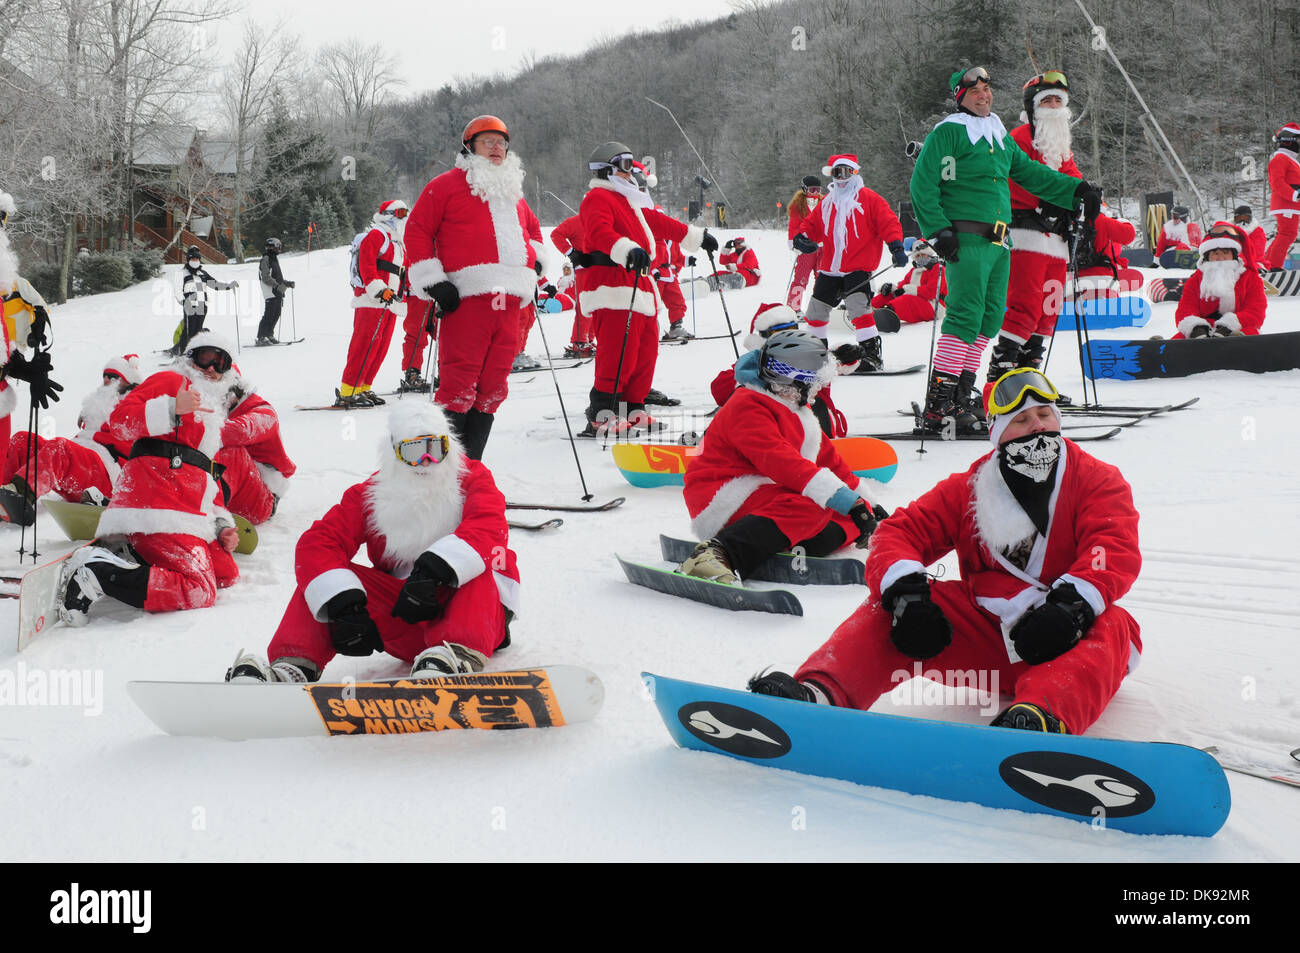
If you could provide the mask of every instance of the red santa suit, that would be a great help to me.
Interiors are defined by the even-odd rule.
[[[1095,722],[1140,656],[1141,644],[1138,623],[1115,602],[1127,592],[1139,574],[1138,515],[1132,503],[1131,488],[1116,468],[1093,457],[1064,439],[1050,505],[1046,539],[1038,533],[1003,480],[995,451],[977,460],[967,471],[954,474],[880,524],[872,538],[866,565],[866,581],[872,594],[799,669],[795,678],[812,680],[829,690],[833,704],[866,710],[898,683],[898,673],[912,673],[918,663],[895,648],[890,639],[892,615],[880,605],[879,594],[905,575],[921,571],[955,550],[961,578],[931,582],[931,598],[953,625],[952,643],[920,666],[953,678],[966,678],[972,670],[992,672],[1002,692],[1050,711],[1063,721],[1070,733],[1081,734]],[[1026,611],[1044,604],[1049,587],[1071,582],[1096,615],[1095,622],[1078,643],[1055,659],[1032,666],[1019,659],[1005,635]],[[1035,542],[1024,570],[1008,560],[1002,551],[1032,534]]]
[[[683,321],[687,311],[686,301],[679,284],[679,274],[685,263],[685,258],[677,242],[669,239],[660,239],[656,245],[656,255],[652,264],[652,276],[658,284],[659,293],[667,311],[670,326],[678,325]],[[664,209],[656,204],[655,210],[664,214]]]
[[[552,244],[563,254],[569,256],[574,266],[573,289],[561,288],[557,281],[557,288],[573,295],[575,300],[575,316],[571,336],[571,344],[588,344],[594,339],[591,321],[581,307],[580,294],[582,283],[581,277],[583,269],[582,256],[584,252],[584,237],[580,216],[576,214],[564,220],[552,230],[550,237]]]
[[[940,262],[925,268],[914,267],[909,270],[900,284],[891,289],[889,294],[879,293],[871,299],[873,308],[887,307],[894,311],[903,323],[920,323],[934,320],[936,313],[936,305],[948,295],[944,265]]]
[[[739,274],[743,277],[746,287],[751,287],[757,284],[761,277],[761,272],[756,254],[753,249],[743,245],[743,239],[737,239],[732,248],[725,252],[719,257],[718,261],[727,271]]]
[[[404,337],[402,351],[402,369],[420,371],[424,364],[424,353],[431,336],[431,330],[437,323],[432,320],[431,309],[433,303],[411,294],[405,302],[407,312],[403,323]]]
[[[424,649],[451,640],[490,656],[506,637],[508,617],[519,609],[519,576],[515,554],[509,547],[504,498],[487,467],[455,451],[435,467],[448,469],[430,474],[428,490],[421,487],[424,476],[405,472],[408,468],[387,455],[377,474],[345,491],[342,499],[300,537],[294,567],[298,584],[267,651],[270,658],[306,658],[321,668],[336,654],[323,608],[334,596],[349,590],[365,590],[367,611],[378,627],[387,653],[409,662]],[[418,557],[427,550],[442,558],[454,570],[459,586],[447,589],[442,614],[433,621],[410,623],[391,615],[398,596]],[[363,546],[368,565],[355,560]]]
[[[267,521],[288,489],[289,481],[297,469],[285,450],[281,437],[279,419],[272,405],[241,381],[239,390],[234,393],[237,401],[229,412],[221,431],[221,448],[214,460],[226,468],[221,478],[229,489],[228,509],[256,525]]]
[[[1236,231],[1237,238],[1209,237],[1200,246],[1201,259],[1196,270],[1184,285],[1175,314],[1177,332],[1172,339],[1191,337],[1198,326],[1206,326],[1216,334],[1259,334],[1267,309],[1267,295],[1250,250],[1249,241],[1239,227],[1226,222],[1216,222],[1213,229],[1230,228]],[[1217,296],[1205,288],[1206,270],[1217,265],[1225,267],[1237,276],[1232,288]],[[1205,258],[1206,253],[1216,248],[1230,248],[1238,253],[1237,259],[1230,262],[1208,262]]]
[[[1269,269],[1282,269],[1290,248],[1300,234],[1300,155],[1290,149],[1278,148],[1270,159],[1267,167],[1270,192],[1269,210],[1277,222],[1277,232],[1273,240],[1267,247],[1264,262]]]
[[[1189,250],[1200,245],[1202,238],[1200,227],[1195,222],[1176,221],[1171,219],[1164,224],[1153,256],[1158,260],[1163,253],[1169,250]]]
[[[658,239],[677,241],[685,252],[694,252],[703,240],[704,230],[684,224],[654,209],[648,196],[621,180],[593,178],[579,209],[590,263],[580,278],[579,307],[592,318],[597,343],[592,404],[588,409],[589,421],[605,409],[623,416],[613,404],[616,393],[627,405],[628,413],[644,410],[644,399],[651,386],[658,350],[659,327],[657,319],[661,301],[656,281],[648,275],[627,270],[626,259],[633,248],[641,248],[653,259]],[[623,375],[616,380],[621,355]]]
[[[1262,264],[1266,261],[1268,239],[1262,225],[1255,220],[1247,224],[1236,223],[1245,233],[1249,241],[1252,257],[1258,263]]]
[[[820,249],[812,252],[799,253],[795,261],[786,302],[792,309],[801,314],[804,294],[815,271],[820,255]],[[789,209],[787,235],[789,248],[793,249],[793,240],[796,235],[804,233],[804,220],[814,214],[821,197],[805,194],[806,212],[802,215],[797,213],[792,205]]]
[[[812,538],[833,522],[843,529],[846,539],[856,539],[859,531],[846,512],[860,495],[860,480],[841,459],[809,406],[796,407],[765,389],[755,378],[759,351],[749,351],[737,362],[736,377],[742,382],[724,401],[700,446],[700,453],[687,464],[683,496],[692,520],[692,530],[700,540],[713,538],[723,527],[751,514],[771,519],[792,544]]]
[[[1136,228],[1133,223],[1102,213],[1095,219],[1091,249],[1079,249],[1075,289],[1082,300],[1115,297],[1122,293],[1134,292],[1142,288],[1143,278],[1141,272],[1128,266],[1128,260],[1123,255],[1123,247],[1136,238]]]
[[[358,270],[364,287],[353,287],[354,323],[339,394],[345,397],[369,391],[388,350],[397,321],[406,316],[405,250],[403,245],[401,220],[382,213],[375,213],[374,223],[361,242],[358,253]],[[389,290],[396,296],[386,306],[379,297]]]
[[[459,154],[455,167],[431,180],[418,198],[406,224],[410,282],[415,294],[430,300],[429,290],[440,282],[451,281],[461,298],[458,308],[442,322],[439,342],[437,403],[456,414],[474,410],[493,415],[508,393],[508,377],[518,346],[520,310],[531,309],[537,274],[535,265],[543,255],[541,228],[536,217],[522,196],[523,168],[517,155],[511,151],[499,167],[483,156]]]
[[[1010,190],[1012,211],[1010,268],[1007,291],[1007,310],[1001,331],[1004,336],[1023,343],[1036,334],[1048,338],[1054,333],[1062,304],[1069,259],[1069,246],[1061,234],[1043,227],[1045,211],[1039,198],[1012,180]],[[1051,161],[1034,145],[1034,130],[1027,121],[1010,132],[1011,137],[1029,157],[1055,171],[1080,179],[1082,175],[1071,154]]]
[[[239,576],[234,561],[217,540],[220,529],[234,522],[220,502],[222,496],[213,474],[211,459],[219,448],[226,415],[224,400],[235,372],[227,372],[222,381],[212,382],[187,362],[178,362],[177,369],[157,372],[119,401],[104,429],[122,460],[121,474],[114,483],[112,500],[99,521],[98,536],[126,535],[131,546],[150,567],[144,610],[154,612],[207,607],[215,602],[217,589],[232,585]],[[176,417],[176,395],[185,388],[200,391],[205,409]],[[199,334],[190,343],[202,340]]]

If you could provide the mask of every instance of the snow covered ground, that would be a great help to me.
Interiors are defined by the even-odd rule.
[[[803,618],[722,611],[634,587],[625,582],[612,554],[656,562],[658,533],[690,534],[679,493],[628,487],[605,451],[588,442],[578,447],[586,483],[598,501],[625,495],[626,505],[601,514],[511,513],[528,521],[563,515],[558,531],[512,534],[524,581],[525,610],[513,627],[514,644],[491,663],[501,668],[561,662],[587,665],[604,679],[607,703],[595,721],[551,731],[435,734],[367,739],[297,739],[238,743],[165,737],[136,709],[123,690],[130,678],[219,680],[240,647],[263,651],[294,587],[293,550],[299,532],[374,468],[386,412],[299,413],[294,405],[332,403],[351,329],[346,248],[283,257],[284,275],[297,281],[295,308],[286,307],[281,337],[296,329],[304,344],[242,351],[241,370],[277,408],[299,473],[254,554],[241,558],[241,581],[208,610],[154,616],[101,605],[88,628],[50,630],[22,654],[0,650],[0,678],[76,669],[102,680],[102,706],[0,705],[0,811],[12,833],[0,849],[3,860],[903,860],[1300,861],[1300,820],[1294,788],[1229,773],[1234,810],[1214,839],[1133,836],[1051,817],[1001,811],[796,775],[675,748],[641,686],[642,670],[736,687],[764,665],[793,670],[865,596],[862,588],[799,589]],[[1300,687],[1296,676],[1300,532],[1300,371],[1260,376],[1225,371],[1177,380],[1102,384],[1103,401],[1157,405],[1200,396],[1195,408],[1144,422],[1088,449],[1124,470],[1142,515],[1143,574],[1124,604],[1141,622],[1147,655],[1091,734],[1216,746],[1240,759],[1296,772],[1286,752],[1300,744]],[[171,267],[165,280],[55,308],[55,377],[67,390],[48,416],[59,434],[72,434],[79,403],[108,356],[137,351],[152,372],[176,322]],[[485,458],[509,500],[578,502],[582,492],[549,374],[514,377]],[[837,381],[834,397],[856,433],[905,428],[895,410],[923,397],[923,377],[915,376]],[[662,349],[655,384],[690,408],[710,409],[709,381],[735,358],[728,340]],[[880,493],[887,506],[904,504],[987,449],[974,443],[899,445],[899,474]],[[732,322],[746,331],[757,303],[782,299],[792,260],[780,232],[746,232],[766,272],[759,287],[725,295]],[[240,279],[239,337],[251,341],[261,309],[254,263],[210,268],[221,280]],[[886,338],[883,352],[890,367],[926,361],[932,329],[918,325]],[[400,675],[402,663],[378,656],[332,662],[328,677]],[[592,380],[590,366],[557,373],[576,430]],[[1050,369],[1062,391],[1081,396],[1072,338],[1063,337]],[[1300,328],[1300,299],[1272,299],[1265,332]],[[726,331],[721,299],[716,294],[695,301],[699,334]],[[53,558],[72,547],[44,512],[38,522],[43,557]],[[3,573],[18,571],[17,528],[0,526]],[[400,328],[375,389],[394,389],[399,376]],[[543,319],[553,353],[569,339],[570,313]],[[1145,334],[1173,334],[1173,304],[1158,304]],[[915,715],[977,720],[976,709],[922,708]],[[227,307],[208,324],[233,337],[236,319]],[[16,631],[17,602],[2,600],[0,626]],[[832,343],[852,337],[837,317]],[[529,350],[541,355],[541,335],[535,328]],[[14,428],[25,422],[25,393]]]

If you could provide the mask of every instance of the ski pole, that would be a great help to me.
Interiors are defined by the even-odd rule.
[[[717,283],[717,289],[723,309],[731,341],[737,360],[739,360],[739,356],[738,346],[735,337],[736,332],[731,322],[722,289],[722,284],[719,280]],[[712,250],[707,252],[711,267],[715,275],[717,274],[717,268]]]
[[[294,289],[292,286],[289,290],[291,294],[290,297],[293,328],[293,339],[297,340],[298,337],[296,331],[296,296],[293,295]]]
[[[234,311],[236,337],[237,345],[237,353],[242,353],[242,346],[240,341],[239,324],[239,313],[237,288],[232,288],[233,297],[234,303],[233,311]]]
[[[26,472],[28,476],[28,487],[34,495],[39,484],[39,475],[37,471],[37,459],[38,455],[37,434],[39,415],[35,398],[29,394],[29,404],[28,427],[25,448]],[[33,543],[31,552],[34,565],[38,559],[35,521],[32,523]],[[25,554],[26,525],[23,524],[20,536],[20,564]]]
[[[933,376],[933,365],[937,336],[937,328],[940,322],[940,316],[936,307],[935,317],[932,321],[932,335],[930,357],[927,366],[927,396],[926,401],[928,404],[928,396]],[[924,447],[926,434],[924,416],[925,411],[923,407],[921,417],[917,422],[921,432],[921,438],[919,443],[918,452],[922,454],[926,452]]]
[[[585,502],[590,501],[593,497],[586,484],[570,423],[559,386],[554,364],[544,330],[544,314],[537,306],[537,300],[535,295],[534,300],[534,307],[537,319],[536,323],[541,333],[544,349],[560,406],[561,416],[565,423],[566,429],[578,472],[583,492],[581,499]]]
[[[425,330],[431,335],[432,341],[425,367],[426,374],[425,380],[428,385],[429,399],[432,403],[435,387],[436,359],[438,342],[439,320],[440,316],[436,304],[431,303],[429,310],[430,317],[426,320]]]
[[[692,323],[692,334],[697,334],[697,328],[695,304],[695,269],[694,256],[691,256],[691,301]]]
[[[1072,285],[1072,301],[1078,348],[1085,407],[1089,406],[1088,395],[1088,378],[1092,365],[1086,326],[1086,317],[1081,314],[1077,276],[1077,253],[1081,227],[1076,219],[1071,230],[1070,256],[1067,276]],[[1098,404],[1095,378],[1093,384],[1093,404]],[[1044,360],[1044,371],[1047,366]]]
[[[620,398],[621,391],[620,387],[621,375],[627,344],[629,338],[635,299],[640,276],[643,272],[637,271],[635,275],[625,328],[625,332],[614,382],[614,409],[619,417],[623,417],[623,413],[618,413],[621,405]]]

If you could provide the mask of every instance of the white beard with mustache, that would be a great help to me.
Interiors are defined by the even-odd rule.
[[[1070,121],[1072,117],[1068,106],[1053,108],[1044,108],[1040,106],[1034,110],[1034,130],[1033,145],[1042,156],[1043,162],[1054,171],[1059,171],[1062,164],[1072,153]]]
[[[508,152],[500,165],[496,165],[488,157],[471,154],[457,156],[456,166],[465,170],[467,181],[474,195],[489,203],[515,203],[523,197],[522,181],[525,175],[520,158],[514,152]]]
[[[1239,260],[1202,261],[1197,265],[1201,274],[1201,285],[1200,294],[1203,299],[1218,299],[1220,313],[1235,312],[1235,284],[1245,270],[1244,264]]]

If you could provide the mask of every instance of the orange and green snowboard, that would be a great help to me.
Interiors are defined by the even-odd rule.
[[[616,465],[627,481],[637,487],[684,486],[684,474],[690,459],[699,454],[699,448],[664,444],[615,443],[610,448]],[[898,459],[895,449],[884,441],[868,437],[848,437],[834,439],[836,449],[849,468],[860,477],[870,478],[883,483],[892,479],[897,469]]]

